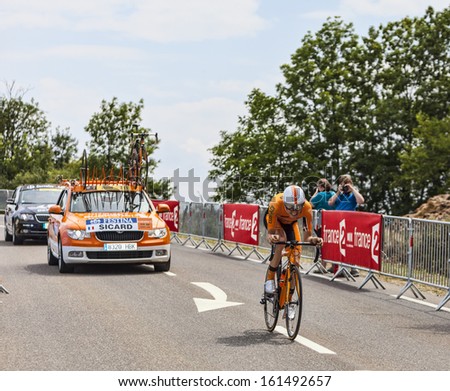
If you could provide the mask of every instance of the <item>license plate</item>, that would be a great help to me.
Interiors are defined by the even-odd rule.
[[[43,229],[47,229],[48,227],[48,223],[43,223]]]
[[[137,243],[106,243],[108,244],[104,244],[104,251],[128,251],[137,250]]]

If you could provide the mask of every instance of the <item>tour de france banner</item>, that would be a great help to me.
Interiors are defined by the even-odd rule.
[[[163,203],[169,206],[170,210],[169,212],[160,213],[159,216],[165,221],[169,228],[171,232],[178,232],[179,226],[179,201],[173,200],[151,200],[155,207],[159,204]]]
[[[381,252],[382,216],[378,214],[364,212],[342,211],[334,211],[322,210],[322,236],[323,240],[322,257],[325,260],[340,262],[359,266],[374,270],[381,271]]]
[[[258,245],[259,227],[259,205],[235,204],[223,204],[223,216],[224,238],[225,240],[252,245]]]

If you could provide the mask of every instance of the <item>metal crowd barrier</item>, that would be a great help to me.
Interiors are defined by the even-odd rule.
[[[450,222],[444,222],[383,215],[382,257],[382,268],[380,272],[367,269],[368,277],[359,288],[363,287],[367,281],[371,278],[376,288],[384,286],[375,278],[374,273],[406,281],[397,297],[400,298],[409,288],[417,298],[426,299],[416,284],[422,284],[442,289],[448,292],[435,310],[441,309],[450,299]],[[258,246],[249,246],[223,240],[223,212],[221,204],[213,203],[194,203],[180,202],[180,216],[179,233],[186,237],[182,242],[175,234],[175,239],[183,245],[190,244],[197,248],[203,246],[212,251],[226,251],[230,256],[236,251],[247,260],[253,253],[264,262],[268,260],[260,254],[271,249],[266,237],[266,230],[263,221],[267,208],[260,206],[259,211],[259,238]],[[308,246],[303,249],[303,257],[314,259],[315,249]],[[313,224],[315,225],[321,214],[313,210]],[[300,221],[300,230],[304,231]]]
[[[442,289],[447,289],[448,293],[438,306],[438,311],[450,298],[450,223],[428,220],[383,216],[384,225],[382,274],[406,280],[406,284],[397,296],[399,299],[409,288],[417,298],[425,298],[415,284],[422,284]]]

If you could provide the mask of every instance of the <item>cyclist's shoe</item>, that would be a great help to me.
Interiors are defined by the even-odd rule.
[[[293,320],[295,317],[296,305],[292,304],[290,304],[289,307],[288,312],[288,316],[290,320]]]
[[[265,282],[265,285],[264,289],[266,294],[273,295],[275,292],[275,285],[274,280],[270,279]]]
[[[350,273],[353,277],[359,277],[359,273],[357,269],[353,268],[351,268]]]
[[[295,318],[295,314],[296,306],[295,304],[289,304],[289,308],[288,309],[286,305],[283,314],[282,319],[286,319],[287,313],[289,313],[289,319],[292,320]]]

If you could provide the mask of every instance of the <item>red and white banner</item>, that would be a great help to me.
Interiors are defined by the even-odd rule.
[[[335,261],[363,267],[374,270],[381,271],[381,254],[382,216],[378,214],[364,212],[342,211],[334,211],[322,210],[322,237],[324,242],[322,250],[322,256],[324,260]]]
[[[225,240],[252,245],[258,245],[259,229],[259,205],[233,204],[223,204],[223,215],[224,237]]]
[[[151,200],[155,207],[159,204],[163,203],[169,206],[170,210],[169,212],[160,213],[159,216],[165,221],[169,228],[171,232],[178,232],[179,224],[179,201],[171,200]]]

